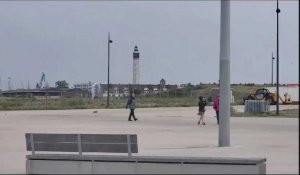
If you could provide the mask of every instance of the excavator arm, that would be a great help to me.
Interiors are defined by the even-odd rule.
[[[292,104],[292,102],[289,94],[287,93],[284,94],[285,98],[284,100],[279,94],[279,98],[283,105],[284,104]],[[277,99],[276,96],[275,94],[275,99]]]
[[[45,76],[44,72],[42,72],[42,76],[40,82],[36,84],[36,88],[38,89],[42,88],[42,83],[45,82]]]

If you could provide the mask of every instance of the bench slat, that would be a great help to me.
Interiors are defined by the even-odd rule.
[[[78,152],[78,144],[76,143],[46,143],[40,142],[36,143],[36,142],[34,143],[35,151],[51,151],[68,152]],[[30,147],[26,149],[29,151],[31,151],[31,147]]]
[[[33,136],[35,142],[77,142],[77,134],[46,134],[38,133],[34,133]],[[29,139],[30,137],[30,133],[26,133],[26,141],[28,137]]]
[[[127,135],[123,134],[125,135],[106,134],[97,135],[93,134],[81,134],[81,141],[84,142],[102,143],[127,143]],[[131,141],[131,143],[137,143],[137,136],[135,135],[130,135]]]
[[[81,146],[81,152],[96,152],[119,153],[128,153],[128,149],[127,136],[126,134],[119,134],[121,135],[113,134],[80,134]],[[79,141],[78,134],[51,134],[33,133],[33,138],[35,151],[43,151],[66,152],[80,152],[80,146],[77,141]],[[130,135],[131,144],[130,145],[130,149],[132,153],[138,153],[137,135]],[[30,137],[30,133],[25,133],[26,141],[26,147],[28,151],[31,151],[32,149]]]
[[[100,134],[102,135],[96,134],[81,134],[80,133],[82,142],[86,142],[105,143],[127,143],[127,135],[125,134],[119,134],[121,135],[115,134]],[[77,135],[79,134],[43,134],[35,133],[33,134],[34,138],[34,141],[40,142],[38,141],[45,142],[77,142]],[[131,143],[137,143],[137,135],[130,135],[131,141]],[[25,135],[26,137],[26,141],[30,140],[30,133],[26,133]]]
[[[120,153],[128,153],[128,151],[127,144],[98,144],[82,143],[82,152],[95,152]],[[61,152],[78,152],[78,144],[76,143],[46,143],[38,142],[34,144],[35,150],[36,151],[54,151]],[[137,153],[138,151],[137,144],[131,144],[131,152],[133,153]],[[31,147],[28,147],[27,150],[30,151],[31,151]]]

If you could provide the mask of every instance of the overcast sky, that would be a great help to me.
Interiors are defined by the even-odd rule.
[[[187,2],[175,1],[127,1],[123,2],[91,1],[46,1],[42,2],[34,1],[0,1],[0,89],[4,90],[8,88],[8,77],[10,77],[14,88],[27,88],[27,81],[33,89],[44,71],[48,83],[53,87],[58,80],[66,80],[69,84],[89,82],[107,83],[107,39],[109,31],[113,42],[111,46],[111,52],[110,83],[132,83],[132,67],[133,63],[132,54],[135,44],[140,50],[140,83],[159,83],[160,79],[164,78],[168,84],[190,83],[195,84],[219,81],[220,1],[191,1]],[[260,83],[271,83],[271,59],[272,51],[276,57],[276,1],[231,1],[231,83],[243,83],[247,82]],[[297,83],[299,78],[299,42],[298,1],[280,1],[279,27],[280,33],[280,83]],[[274,82],[276,77],[274,72]]]

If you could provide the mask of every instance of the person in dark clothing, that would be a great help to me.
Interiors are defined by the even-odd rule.
[[[131,118],[132,116],[135,121],[138,120],[135,116],[134,111],[136,107],[135,100],[135,98],[132,94],[128,99],[126,107],[126,110],[129,106],[130,112],[129,116],[128,121],[132,121]]]
[[[198,125],[199,125],[201,124],[201,120],[203,125],[205,125],[204,119],[204,115],[206,103],[206,100],[201,96],[199,96],[199,100],[198,104],[199,110],[198,115],[200,115],[200,120],[199,118]]]

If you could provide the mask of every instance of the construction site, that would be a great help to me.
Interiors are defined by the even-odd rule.
[[[47,98],[52,99],[56,99],[62,97],[77,97],[90,98],[91,96],[91,92],[86,89],[82,89],[76,88],[71,89],[67,88],[51,87],[49,85],[46,81],[46,76],[44,72],[42,72],[41,80],[37,82],[35,88],[33,88],[33,89],[29,87],[26,89],[24,88],[12,89],[10,81],[8,83],[8,90],[4,91],[0,91],[1,92],[0,97],[6,97],[15,98],[19,97],[28,98],[32,98],[34,97],[38,99],[43,99]]]

